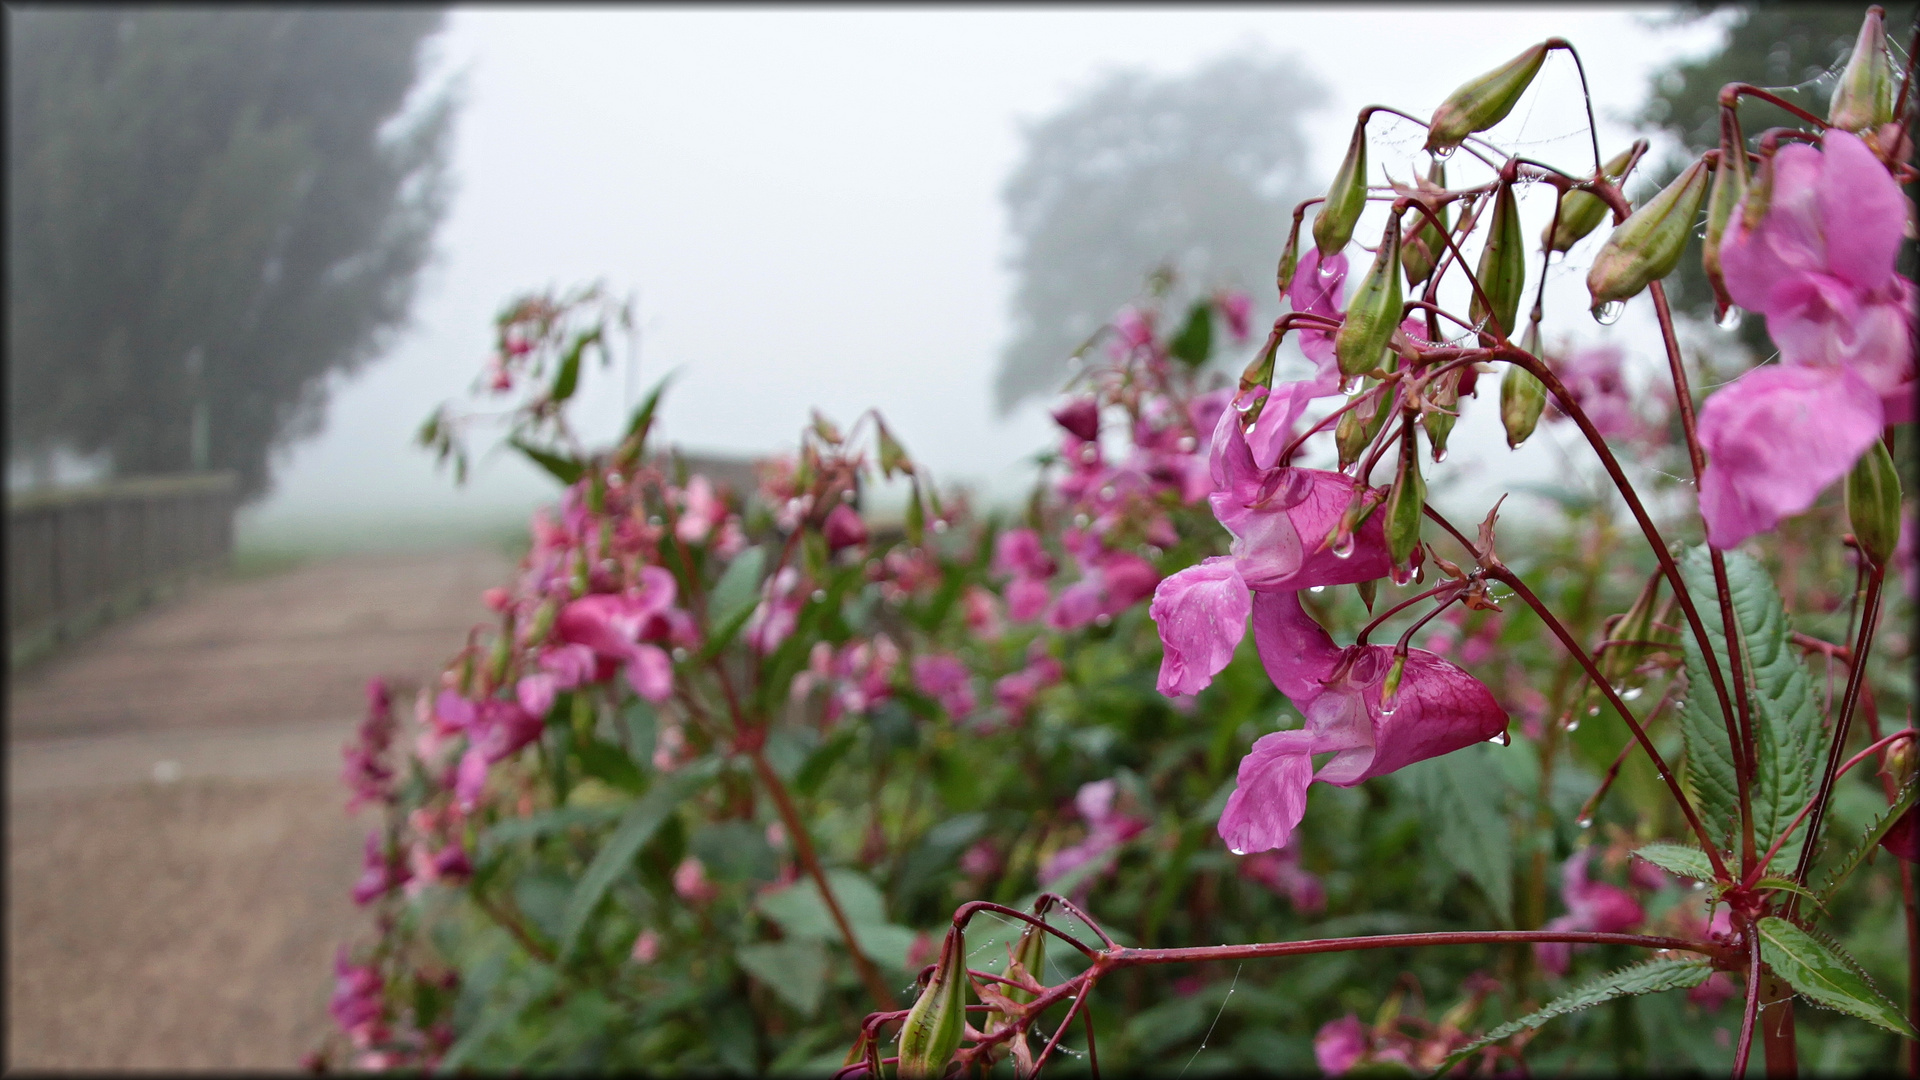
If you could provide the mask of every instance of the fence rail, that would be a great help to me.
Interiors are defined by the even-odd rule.
[[[232,553],[236,478],[223,473],[136,478],[87,487],[8,494],[7,567],[6,576],[11,666],[17,666],[123,610],[139,606],[190,575],[224,566]]]

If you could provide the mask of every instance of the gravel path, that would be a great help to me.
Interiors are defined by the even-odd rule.
[[[432,674],[482,618],[481,589],[506,582],[510,564],[496,553],[476,551],[335,559],[265,578],[211,582],[171,604],[118,623],[12,681],[8,713],[7,1068],[289,1069],[324,1036],[333,949],[368,929],[348,898],[368,820],[348,821],[336,775],[340,748],[360,716],[366,679],[377,673],[404,687]]]

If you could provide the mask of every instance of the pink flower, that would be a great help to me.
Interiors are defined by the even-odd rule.
[[[976,702],[971,685],[971,676],[964,664],[955,657],[944,655],[928,655],[915,658],[912,663],[912,673],[917,687],[928,696],[934,699],[956,720],[973,712]]]
[[[968,588],[963,596],[964,619],[969,631],[980,640],[996,641],[1002,636],[1004,629],[1000,612],[1000,601],[991,591],[976,585]]]
[[[1091,443],[1098,439],[1100,425],[1099,406],[1098,401],[1091,397],[1081,397],[1068,402],[1052,412],[1052,417],[1062,428],[1081,441]]]
[[[1226,667],[1245,632],[1251,598],[1232,558],[1212,557],[1160,581],[1148,612],[1159,628],[1164,651],[1157,684],[1160,693],[1169,696],[1196,694],[1210,684],[1212,677]]]
[[[538,739],[544,727],[543,717],[529,713],[517,701],[487,700],[469,703],[470,717],[465,727],[469,746],[459,762],[455,782],[456,801],[463,810],[473,810],[484,787],[490,766],[511,756],[527,745]]]
[[[1324,910],[1326,899],[1324,886],[1319,878],[1301,867],[1297,838],[1278,850],[1258,852],[1242,858],[1237,869],[1240,877],[1259,883],[1275,893],[1287,897],[1295,910],[1303,914],[1313,914]]]
[[[696,857],[687,856],[677,866],[672,876],[672,882],[675,893],[682,899],[690,903],[702,903],[712,899],[718,895],[718,891],[707,879],[703,862]]]
[[[851,506],[843,502],[836,505],[828,514],[823,524],[822,531],[830,551],[837,551],[866,543],[868,539],[868,529],[857,511]]]
[[[1737,988],[1730,976],[1725,971],[1713,971],[1706,981],[1688,990],[1686,996],[1688,1001],[1700,1006],[1707,1012],[1717,1012],[1724,1003],[1737,992]]]
[[[375,965],[357,965],[351,962],[347,947],[342,945],[336,956],[335,966],[336,982],[329,1004],[329,1013],[343,1033],[347,1035],[355,1047],[364,1049],[386,1037],[384,990],[384,979]]]
[[[636,964],[647,965],[652,963],[657,959],[660,949],[660,937],[655,930],[649,928],[643,930],[636,938],[630,953],[631,960]]]
[[[1076,629],[1103,618],[1110,618],[1152,594],[1160,578],[1150,562],[1133,553],[1107,550],[1092,542],[1075,554],[1082,568],[1082,579],[1063,589],[1048,619],[1049,625],[1058,630]]]
[[[1586,848],[1576,853],[1563,864],[1561,892],[1568,913],[1548,921],[1543,928],[1549,930],[1619,933],[1633,929],[1644,921],[1645,914],[1638,902],[1626,891],[1610,884],[1590,881],[1587,875],[1587,865],[1594,849]],[[1573,947],[1570,943],[1536,943],[1533,948],[1542,968],[1556,975],[1564,975],[1568,968]]]
[[[1367,1052],[1367,1029],[1354,1014],[1349,1015],[1323,1025],[1314,1037],[1313,1044],[1316,1061],[1322,1072],[1331,1075],[1342,1074],[1352,1069]]]
[[[1706,522],[1708,543],[1727,550],[1754,534],[1773,529],[1782,518],[1805,511],[1828,485],[1844,476],[1882,430],[1884,415],[1880,400],[1863,380],[1847,369],[1782,365],[1755,368],[1709,397],[1701,411],[1697,433],[1710,461],[1700,481],[1700,510]]]
[[[1556,365],[1558,374],[1580,408],[1604,439],[1627,441],[1644,439],[1650,432],[1650,427],[1634,410],[1634,399],[1626,385],[1623,373],[1623,352],[1614,346],[1597,346],[1574,351]]]
[[[1238,290],[1229,290],[1215,299],[1219,309],[1226,320],[1230,332],[1236,341],[1243,342],[1249,337],[1251,309],[1251,300],[1246,292]]]
[[[1331,540],[1358,488],[1353,479],[1341,473],[1292,467],[1258,468],[1236,415],[1231,409],[1223,416],[1214,438],[1212,469],[1217,489],[1209,498],[1216,517],[1234,538],[1230,548],[1240,577],[1256,591],[1289,592],[1310,586],[1354,583],[1388,576],[1391,566],[1383,529],[1384,514],[1375,510],[1352,536],[1351,546],[1343,556]]]
[[[1487,688],[1456,666],[1423,650],[1409,650],[1401,682],[1391,703],[1382,703],[1381,688],[1392,663],[1393,647],[1381,645],[1340,648],[1302,609],[1294,593],[1260,593],[1253,599],[1252,616],[1256,645],[1271,679],[1305,716],[1305,728],[1271,733],[1257,740],[1238,768],[1238,783],[1219,820],[1219,834],[1236,854],[1283,847],[1304,814],[1308,784],[1317,780],[1345,787],[1497,736],[1506,730],[1507,718]],[[1311,756],[1329,751],[1336,755],[1315,771]]]
[[[406,882],[411,875],[404,862],[397,853],[389,849],[380,831],[376,830],[369,833],[364,846],[362,875],[352,888],[351,895],[356,905],[364,906],[385,895]]]
[[[1031,710],[1033,702],[1040,691],[1059,682],[1065,676],[1061,664],[1044,650],[1044,642],[1036,641],[1029,651],[1029,660],[1027,666],[996,681],[994,688],[996,701],[1014,723],[1022,722]]]
[[[343,748],[343,782],[350,790],[348,813],[369,802],[385,802],[391,798],[393,771],[384,761],[391,744],[395,727],[390,693],[383,680],[376,678],[367,683],[368,713],[358,729],[356,741]]]
[[[1342,319],[1344,310],[1344,281],[1349,270],[1345,253],[1337,253],[1323,261],[1317,247],[1311,247],[1299,262],[1287,295],[1295,311]],[[1334,353],[1334,331],[1302,326],[1298,330],[1299,344],[1303,353],[1321,367],[1318,375],[1325,377],[1331,372],[1337,382],[1338,377]]]
[[[1122,309],[1116,316],[1112,325],[1117,335],[1116,349],[1123,356],[1133,351],[1153,344],[1153,327],[1151,314],[1129,305]]]
[[[1073,870],[1107,853],[1145,829],[1147,822],[1114,810],[1117,783],[1111,779],[1082,784],[1075,797],[1075,808],[1089,827],[1086,837],[1079,843],[1056,851],[1043,862],[1038,875],[1041,886],[1046,888]],[[1086,887],[1084,882],[1077,892],[1083,893]]]
[[[637,694],[656,705],[672,695],[671,660],[663,649],[641,641],[676,636],[677,610],[671,607],[677,589],[671,573],[657,566],[642,569],[642,587],[631,595],[594,594],[569,602],[555,618],[553,633],[556,641],[587,646],[600,660],[624,665],[627,680]]]
[[[1057,564],[1046,551],[1034,529],[1007,529],[996,538],[992,568],[995,573],[1044,579],[1049,578],[1057,571]]]
[[[796,629],[799,613],[804,601],[799,572],[795,567],[784,567],[765,583],[762,600],[748,620],[741,635],[755,651],[764,655],[775,650]]]
[[[1728,292],[1737,304],[1765,315],[1769,333],[1781,351],[1781,366],[1754,369],[1708,399],[1700,412],[1699,435],[1711,458],[1701,484],[1701,508],[1711,545],[1725,549],[1806,509],[1826,486],[1843,476],[1883,426],[1912,420],[1914,284],[1895,272],[1895,261],[1907,221],[1908,204],[1899,187],[1864,142],[1848,132],[1831,130],[1819,150],[1797,143],[1782,147],[1772,161],[1773,185],[1766,213],[1751,230],[1744,223],[1745,202],[1735,210],[1720,250]]]
[[[703,475],[695,475],[689,481],[685,493],[684,509],[676,525],[675,535],[681,542],[690,544],[704,541],[714,528],[718,527],[727,517],[726,505],[717,497],[711,482]]]

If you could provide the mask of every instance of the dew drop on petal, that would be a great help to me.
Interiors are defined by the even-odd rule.
[[[1337,558],[1344,559],[1349,558],[1355,553],[1355,540],[1350,534],[1336,540],[1331,548],[1332,554]]]
[[[1309,587],[1309,592],[1316,594],[1323,593],[1327,587],[1323,585],[1317,585]]]
[[[1614,300],[1606,302],[1593,309],[1592,313],[1595,321],[1602,325],[1612,325],[1617,322],[1624,310],[1625,305],[1623,301]]]
[[[1230,848],[1231,853],[1237,856],[1243,856],[1247,854],[1246,850],[1238,848]]]
[[[1511,746],[1511,737],[1509,732],[1503,730],[1487,740],[1490,743],[1502,746]]]

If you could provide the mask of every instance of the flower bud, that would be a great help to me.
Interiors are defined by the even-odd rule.
[[[1365,126],[1369,114],[1363,112],[1354,129],[1347,154],[1335,176],[1313,225],[1313,237],[1323,258],[1339,253],[1349,242],[1366,202],[1367,154]]]
[[[1736,141],[1723,138],[1720,154],[1714,169],[1712,185],[1708,202],[1707,223],[1703,246],[1702,265],[1716,298],[1716,316],[1723,314],[1732,302],[1726,289],[1720,261],[1720,247],[1734,208],[1745,194],[1748,184],[1745,150]]]
[[[1888,53],[1883,9],[1876,5],[1869,8],[1848,62],[1834,88],[1828,118],[1833,127],[1857,133],[1888,123],[1894,118],[1895,79]]]
[[[1260,351],[1242,372],[1235,398],[1242,400],[1257,389],[1270,389],[1273,381],[1275,360],[1281,336],[1278,330],[1271,333]],[[1255,401],[1248,417],[1249,421],[1256,419],[1265,402],[1265,396]]]
[[[1385,529],[1391,563],[1396,567],[1407,564],[1409,558],[1419,545],[1426,486],[1420,472],[1417,456],[1417,435],[1413,429],[1408,429],[1402,439],[1402,451],[1398,472],[1387,497]]]
[[[1375,578],[1357,583],[1356,590],[1363,601],[1369,614],[1372,613],[1380,579]]]
[[[1435,216],[1440,223],[1438,227],[1418,208],[1409,210],[1407,220],[1409,224],[1402,250],[1402,263],[1409,287],[1420,285],[1432,274],[1446,248],[1445,232],[1450,228],[1448,206],[1442,205],[1435,210]],[[1444,190],[1446,184],[1444,165],[1436,160],[1430,167],[1427,180],[1430,186]]]
[[[1427,433],[1433,460],[1437,463],[1445,457],[1447,439],[1457,420],[1460,370],[1445,373],[1430,384],[1426,393],[1427,403],[1432,407],[1423,411],[1421,421]]]
[[[1543,246],[1550,252],[1564,253],[1599,226],[1605,219],[1608,211],[1607,204],[1598,196],[1587,191],[1569,190],[1560,198],[1556,222],[1551,222],[1542,236]],[[1637,145],[1617,155],[1606,163],[1602,171],[1609,182],[1617,184],[1624,178],[1628,166],[1634,158]]]
[[[1516,328],[1515,319],[1526,281],[1525,250],[1516,198],[1511,184],[1501,184],[1497,191],[1487,239],[1481,253],[1477,274],[1481,289],[1474,292],[1469,309],[1470,322],[1485,326],[1498,338],[1507,338]],[[1487,301],[1482,303],[1482,291]]]
[[[905,1019],[899,1038],[898,1075],[904,1080],[911,1078],[937,1078],[942,1074],[958,1048],[964,1031],[967,991],[966,958],[962,930],[955,925],[947,932],[941,956],[927,985]]]
[[[1877,566],[1885,567],[1898,542],[1900,532],[1901,488],[1894,464],[1884,442],[1876,439],[1849,473],[1846,488],[1846,503],[1850,526],[1859,549]]]
[[[1663,612],[1660,597],[1664,576],[1656,574],[1650,578],[1626,613],[1612,623],[1605,636],[1610,640],[1635,643],[1608,645],[1597,659],[1597,667],[1609,686],[1620,691],[1641,681],[1635,673],[1640,664],[1657,649],[1654,645],[1640,643],[1664,643],[1675,635],[1658,627]]]
[[[1361,375],[1378,367],[1389,340],[1400,322],[1403,300],[1400,277],[1400,225],[1397,218],[1389,218],[1384,236],[1370,268],[1357,289],[1335,338],[1335,349],[1340,372],[1347,376]]]
[[[535,609],[527,633],[527,643],[531,648],[544,644],[551,631],[558,609],[558,604],[550,598]]]
[[[1354,397],[1371,396],[1372,401],[1363,401],[1344,412],[1336,426],[1335,436],[1340,468],[1344,469],[1358,460],[1381,428],[1389,411],[1386,394],[1376,391],[1377,384],[1368,379]]]
[[[1464,84],[1454,91],[1432,115],[1425,150],[1443,155],[1459,145],[1469,135],[1489,128],[1507,116],[1540,69],[1548,50],[1562,43],[1556,38],[1528,49],[1504,65]]]
[[[1299,256],[1298,252],[1301,215],[1296,213],[1285,244],[1276,272],[1276,282],[1279,294],[1285,297],[1297,270]]]
[[[498,686],[504,683],[512,657],[514,637],[514,616],[509,612],[501,632],[495,637],[488,659],[487,672],[490,686]]]
[[[1690,237],[1707,192],[1709,179],[1704,160],[1698,160],[1614,230],[1595,260],[1587,278],[1592,308],[1597,312],[1605,305],[1635,296],[1653,282],[1673,271]]]
[[[1509,363],[1501,384],[1501,417],[1510,449],[1516,448],[1532,434],[1543,411],[1546,399],[1546,389],[1537,377],[1518,364]],[[1531,321],[1521,344],[1522,349],[1536,357],[1541,356],[1538,323]]]

